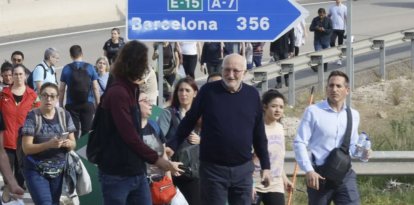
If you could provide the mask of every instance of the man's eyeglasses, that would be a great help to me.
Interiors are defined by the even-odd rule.
[[[236,69],[228,68],[223,68],[224,73],[228,74],[232,72],[236,75],[238,75],[242,73],[243,72],[245,72],[245,70]]]
[[[50,98],[51,100],[55,100],[57,97],[57,95],[52,94],[50,95],[46,93],[42,93],[41,96],[42,99],[46,99]]]

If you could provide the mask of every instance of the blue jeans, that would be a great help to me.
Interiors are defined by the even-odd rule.
[[[200,163],[200,181],[201,203],[203,205],[225,205],[227,200],[230,205],[252,205],[252,188],[253,182],[252,175],[254,170],[254,166],[252,160],[241,165],[231,167],[219,165],[202,161]]]
[[[62,189],[63,178],[63,174],[55,178],[47,178],[43,176],[36,170],[35,165],[31,162],[25,158],[25,162],[23,170],[23,175],[26,181],[26,184],[31,196],[33,202],[37,205],[59,205],[59,199],[61,195]]]
[[[324,39],[326,38],[320,38],[318,39],[314,39],[314,47],[315,51],[317,51],[331,47],[330,46],[330,39],[328,38]]]
[[[103,173],[99,170],[99,178],[101,185],[102,192],[104,201],[104,205],[134,205],[138,204],[143,205],[152,205],[151,195],[148,181],[146,175],[128,176],[124,176],[108,175]]]

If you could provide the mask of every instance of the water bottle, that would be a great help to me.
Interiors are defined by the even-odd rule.
[[[362,155],[363,155],[364,149],[363,147],[365,143],[367,138],[368,138],[367,134],[365,132],[361,132],[358,139],[356,146],[356,148],[354,156],[355,157],[359,159],[361,159]]]
[[[368,150],[372,149],[371,148],[371,142],[369,138],[367,137],[365,142],[363,146],[363,150],[362,155],[360,159],[363,162],[368,162],[369,158],[368,157]]]

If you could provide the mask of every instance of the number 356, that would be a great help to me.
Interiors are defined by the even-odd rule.
[[[261,17],[263,18],[255,17],[250,17],[248,18],[244,17],[240,17],[236,19],[239,24],[237,25],[237,29],[240,30],[247,30],[245,29],[254,30],[259,30],[257,29],[264,30],[268,30],[270,26],[268,17]]]

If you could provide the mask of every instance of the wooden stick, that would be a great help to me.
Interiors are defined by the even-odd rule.
[[[296,161],[294,168],[294,170],[292,178],[292,187],[289,192],[288,197],[288,205],[292,205],[293,199],[293,193],[297,177],[297,173],[299,169],[297,162]],[[313,98],[314,90],[314,86],[312,86],[311,89],[311,94],[309,98],[309,105],[313,104]]]

